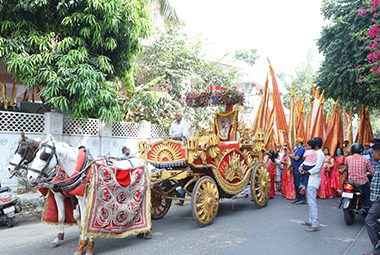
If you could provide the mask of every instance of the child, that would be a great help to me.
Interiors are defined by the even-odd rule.
[[[317,143],[313,140],[309,140],[307,143],[306,150],[303,156],[304,160],[305,160],[301,166],[304,171],[312,169],[316,164],[317,158],[317,154],[315,150],[316,144]],[[305,194],[309,175],[301,175],[300,178],[300,194]]]

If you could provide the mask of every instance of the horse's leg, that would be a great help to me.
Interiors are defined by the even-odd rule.
[[[86,255],[92,255],[94,254],[93,250],[94,246],[94,238],[89,238],[89,245],[86,252]]]
[[[77,224],[79,232],[79,235],[81,232],[81,218],[79,206],[77,197],[73,195],[71,195],[70,198],[73,209],[73,216]],[[79,242],[80,244],[80,239]]]
[[[58,246],[60,240],[64,240],[64,230],[65,212],[64,201],[65,197],[60,193],[56,192],[54,192],[51,190],[54,196],[56,203],[58,214],[58,223],[59,229],[58,236],[51,242],[50,247],[52,247],[53,248]]]
[[[146,232],[145,237],[145,239],[151,239],[152,237],[152,232],[151,234],[152,228],[152,226],[148,232]]]
[[[84,219],[85,219],[84,215],[86,207],[86,204],[85,197],[83,197],[77,196],[79,206],[80,210],[81,217],[79,229],[80,229],[80,244],[78,248],[75,252],[74,255],[82,255],[84,251],[84,247],[88,245],[87,244],[88,242],[86,237],[82,235],[82,228],[84,225]],[[91,250],[94,244],[92,242],[91,246],[92,244]]]

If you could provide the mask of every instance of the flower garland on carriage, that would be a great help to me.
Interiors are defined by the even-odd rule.
[[[193,108],[225,105],[226,107],[225,112],[217,112],[215,115],[215,119],[214,124],[215,132],[219,137],[221,141],[230,141],[235,140],[236,136],[237,123],[238,119],[238,115],[237,111],[233,111],[233,106],[237,104],[243,106],[245,101],[245,96],[243,92],[237,90],[235,86],[230,89],[224,88],[217,86],[212,86],[209,90],[201,92],[195,91],[188,93],[186,97],[186,105]]]
[[[236,105],[234,104],[244,105],[245,97],[244,93],[239,91],[234,87],[231,89],[222,88],[217,86],[213,86],[209,88],[211,89],[201,92],[195,91],[187,93],[186,99],[186,103],[188,107],[202,107],[222,105]]]

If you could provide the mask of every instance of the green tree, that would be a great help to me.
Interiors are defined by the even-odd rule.
[[[185,99],[186,93],[192,90],[203,91],[212,85],[216,85],[226,87],[230,87],[236,80],[236,70],[224,70],[220,65],[221,60],[208,60],[204,52],[204,42],[202,36],[196,36],[191,38],[183,31],[182,27],[170,27],[162,31],[158,31],[155,40],[145,51],[141,58],[141,63],[134,76],[134,86],[138,86],[144,84],[148,81],[160,76],[164,77],[159,84],[160,89],[168,92],[171,96],[173,100],[160,100],[156,106],[161,109],[170,105],[174,111],[170,112],[163,110],[158,110],[163,114],[154,117],[150,110],[146,115],[139,115],[141,119],[145,119],[154,122],[160,121],[148,118],[168,118],[169,123],[174,120],[175,109],[183,108],[186,118],[196,131],[202,125],[207,125],[210,120],[217,109],[216,107],[200,108],[195,109],[186,107]],[[187,82],[192,78],[192,83]]]
[[[325,0],[322,9],[322,13],[326,19],[332,20],[332,24],[323,27],[320,38],[317,43],[320,52],[324,54],[325,58],[320,68],[317,73],[316,83],[320,89],[325,90],[325,95],[327,95],[335,100],[340,99],[340,104],[344,106],[353,106],[356,113],[360,112],[361,106],[363,104],[373,107],[379,108],[380,104],[379,100],[373,100],[380,96],[380,90],[375,86],[367,82],[357,83],[356,81],[360,74],[350,70],[366,63],[365,59],[368,53],[365,44],[354,37],[355,34],[364,29],[369,27],[371,23],[371,16],[360,17],[357,12],[366,7],[361,1],[351,0]]]
[[[6,64],[8,71],[13,71],[15,78],[29,88],[42,87],[41,96],[45,97],[45,102],[52,107],[63,110],[69,110],[72,117],[77,118],[100,117],[104,120],[110,121],[120,117],[120,107],[119,96],[115,89],[121,86],[121,81],[130,75],[136,55],[141,52],[141,39],[148,37],[152,31],[149,12],[150,2],[146,0],[136,1],[115,0],[111,1],[95,0],[62,1],[58,0],[46,1],[28,1],[0,0],[0,61]]]
[[[313,57],[312,52],[310,49],[307,54],[306,61],[296,68],[295,72],[295,76],[292,76],[284,74],[276,75],[280,77],[290,77],[294,83],[295,89],[294,87],[295,96],[298,97],[298,93],[300,92],[302,99],[305,94],[305,108],[309,103],[313,93],[311,85],[314,81],[315,77],[315,72],[312,65],[313,63]],[[282,81],[284,82],[286,90],[290,92],[283,96],[283,103],[286,108],[290,108],[290,98],[291,94],[290,93],[292,84],[287,81],[283,78]]]
[[[257,52],[259,51],[256,49],[251,48],[249,49],[235,49],[234,54],[234,58],[240,60],[247,62],[250,66],[254,66],[255,63],[260,57]]]
[[[176,26],[180,24],[180,23],[179,19],[177,15],[176,10],[169,0],[151,0],[152,4],[153,4],[159,7],[160,14],[163,18],[166,26],[171,26],[169,25]]]

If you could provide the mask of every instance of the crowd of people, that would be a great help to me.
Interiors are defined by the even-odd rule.
[[[290,154],[288,144],[284,144],[276,147],[276,151],[273,150],[265,152],[264,161],[268,168],[272,184],[271,188],[270,199],[277,195],[282,195],[288,199],[293,200],[291,204],[308,204],[309,208],[309,220],[301,223],[307,227],[306,231],[312,232],[319,231],[318,213],[317,204],[317,197],[321,199],[327,199],[342,195],[343,187],[346,180],[359,185],[363,193],[363,216],[367,216],[365,220],[368,234],[371,241],[374,247],[372,251],[368,252],[364,252],[364,255],[380,254],[380,237],[376,223],[380,216],[380,168],[378,168],[380,157],[380,139],[374,138],[371,142],[364,145],[357,142],[348,147],[348,141],[344,141],[342,145],[339,144],[333,153],[329,148],[323,146],[322,138],[316,137],[307,141],[304,146],[304,141],[300,136],[295,140],[296,146]]]

